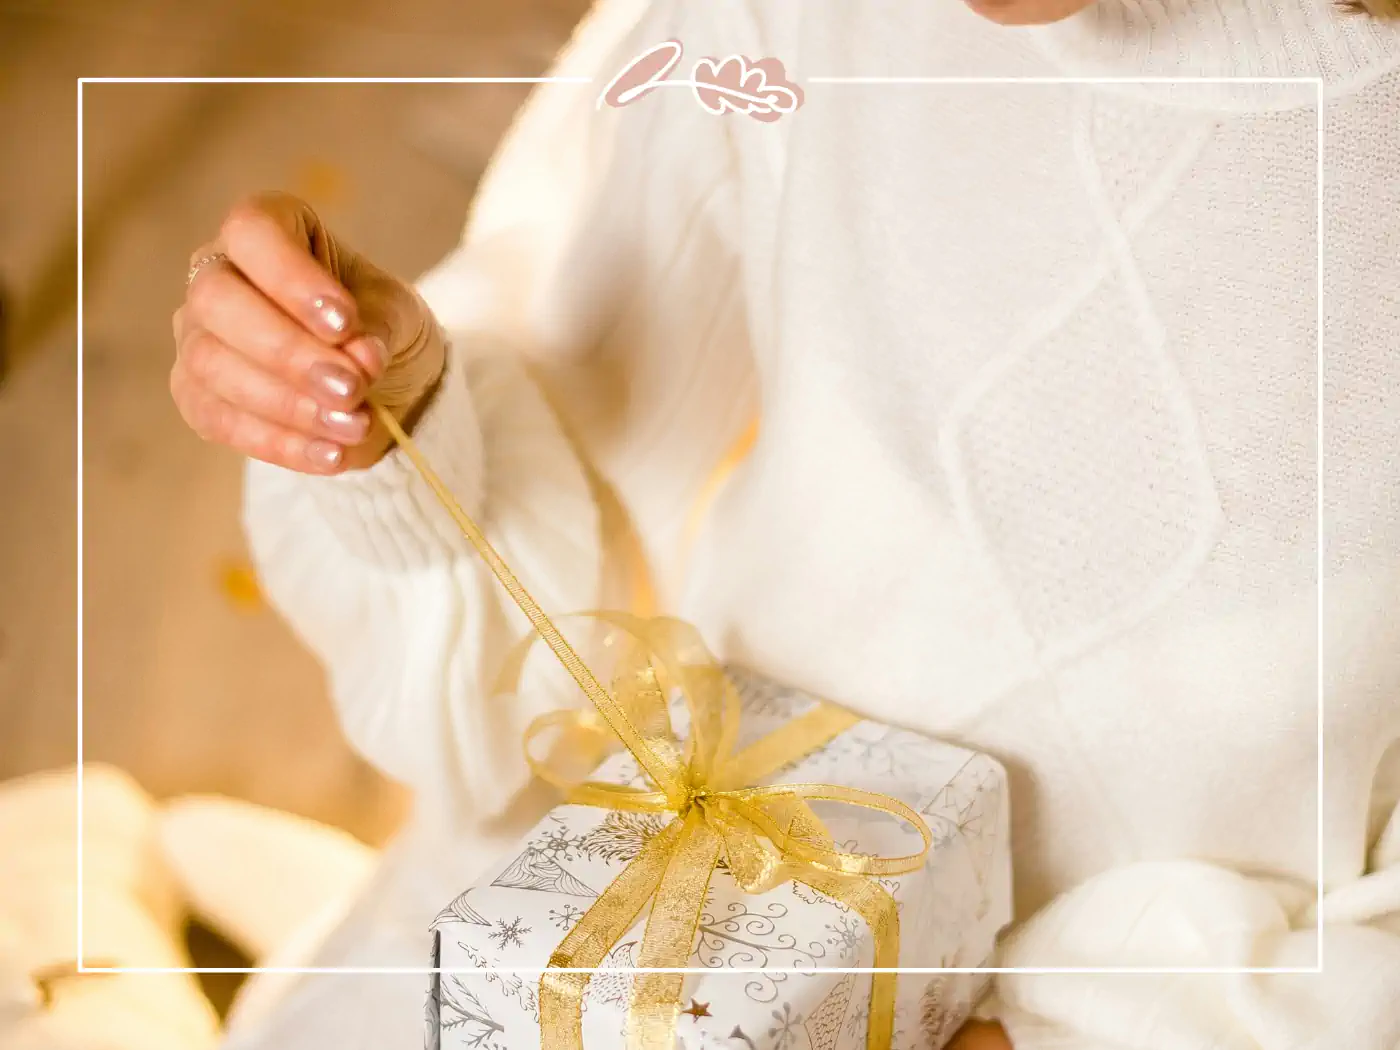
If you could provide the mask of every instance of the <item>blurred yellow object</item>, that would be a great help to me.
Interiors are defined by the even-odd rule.
[[[319,208],[339,207],[348,196],[348,180],[343,170],[339,166],[320,159],[310,159],[301,164],[295,175],[292,192]]]
[[[241,611],[249,612],[258,611],[264,607],[264,600],[255,574],[250,564],[245,561],[228,560],[220,564],[218,574],[220,590],[229,603]]]

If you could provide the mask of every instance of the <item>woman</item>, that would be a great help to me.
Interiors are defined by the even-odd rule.
[[[317,957],[322,965],[418,965],[430,916],[539,813],[514,745],[536,708],[489,710],[482,700],[501,650],[520,630],[484,569],[362,408],[373,385],[549,610],[583,609],[618,600],[592,498],[565,428],[620,490],[656,572],[662,603],[697,624],[723,656],[851,707],[995,754],[1012,773],[1018,924],[999,961],[1009,967],[1314,967],[1317,872],[1326,892],[1326,976],[1005,975],[958,1045],[1023,1050],[1393,1049],[1400,1036],[1400,820],[1390,821],[1400,779],[1400,630],[1388,612],[1400,589],[1400,413],[1394,402],[1400,341],[1400,30],[1318,0],[984,0],[972,3],[676,2],[604,3],[579,32],[557,69],[594,82],[542,87],[510,133],[479,195],[463,246],[412,290],[337,244],[304,207],[274,196],[239,207],[196,259],[171,388],[193,428],[250,456],[246,523],[269,592],[325,663],[350,738],[385,770],[417,787],[418,810],[371,891]],[[657,91],[626,109],[594,106],[599,88],[648,46],[674,37],[694,55],[777,56],[807,93],[803,109],[774,123],[707,115],[685,91]],[[233,1041],[248,1047],[407,1046],[421,977],[310,977]],[[1198,83],[860,85],[811,79],[856,76],[1203,78]],[[758,440],[689,541],[687,509],[762,404]],[[1318,106],[1312,83],[1252,83],[1258,77],[1321,78],[1325,86],[1325,252],[1318,272]],[[1325,689],[1324,836],[1316,836],[1319,657]],[[1319,277],[1326,319],[1325,440],[1317,448]],[[1324,465],[1326,542],[1318,559],[1318,477]],[[1326,630],[1316,651],[1320,569]]]

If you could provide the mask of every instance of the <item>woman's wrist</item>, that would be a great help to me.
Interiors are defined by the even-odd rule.
[[[365,440],[360,445],[348,450],[346,465],[348,470],[367,469],[378,463],[393,449],[395,442],[393,436],[376,417]],[[406,433],[412,434],[423,415],[432,404],[441,388],[445,371],[443,367],[432,382],[417,398],[405,405],[390,405],[386,406]]]

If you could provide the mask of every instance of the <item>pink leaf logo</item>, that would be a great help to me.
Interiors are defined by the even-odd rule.
[[[669,40],[655,46],[638,56],[611,81],[601,97],[600,102],[616,108],[626,106],[654,90],[665,82],[682,57],[683,47],[679,40]]]
[[[773,57],[753,61],[739,54],[718,61],[707,57],[696,61],[693,74],[695,97],[707,111],[717,115],[730,111],[744,113],[759,121],[772,122],[800,107],[803,101],[803,93],[799,87],[787,79],[782,63]]]
[[[689,87],[702,107],[714,116],[733,112],[746,114],[761,122],[770,123],[800,107],[805,99],[801,88],[788,79],[782,62],[774,58],[751,60],[741,54],[722,59],[704,58],[695,61],[691,80],[670,79],[683,54],[681,41],[669,40],[654,46],[638,56],[611,80],[598,99],[598,105],[622,108],[661,87]]]

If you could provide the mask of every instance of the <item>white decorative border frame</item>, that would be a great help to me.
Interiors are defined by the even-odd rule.
[[[1325,936],[1324,887],[1325,826],[1324,821],[1324,631],[1323,592],[1325,577],[1324,423],[1325,241],[1324,173],[1325,169],[1325,82],[1319,77],[990,77],[810,76],[802,79],[807,84],[885,85],[930,85],[1030,84],[1034,85],[1311,84],[1317,93],[1317,383],[1317,692],[1317,881],[1316,894],[1317,964],[1313,967],[1118,967],[999,967],[895,968],[896,973],[1247,975],[1317,975],[1323,972]],[[83,93],[87,84],[407,84],[430,85],[567,83],[593,86],[593,77],[77,77],[77,621],[77,972],[83,974],[255,974],[431,975],[500,972],[541,975],[546,967],[464,968],[416,967],[155,967],[86,966],[83,951],[83,796],[83,582],[84,578],[83,425],[83,227]],[[711,967],[662,968],[611,968],[619,972],[715,973]],[[807,972],[789,967],[771,968],[737,967],[724,970],[732,973]],[[888,968],[832,967],[832,972],[863,974],[889,972]],[[560,968],[560,972],[597,972],[597,968]]]

